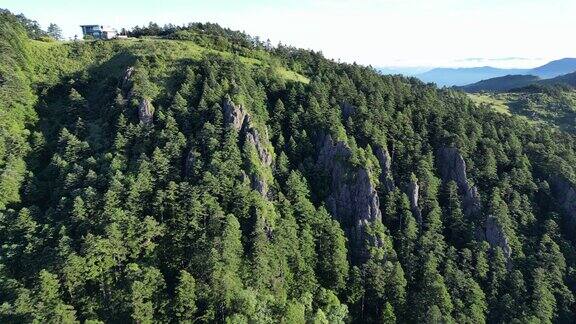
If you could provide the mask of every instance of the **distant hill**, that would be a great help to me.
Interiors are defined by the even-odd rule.
[[[505,92],[515,90],[522,92],[527,91],[531,93],[535,86],[538,89],[549,86],[560,86],[576,88],[576,72],[566,74],[549,79],[541,79],[540,77],[533,75],[509,75],[502,77],[498,77],[480,81],[475,83],[464,86],[459,88],[466,92],[473,93],[484,91],[491,92]]]
[[[540,83],[549,84],[562,84],[570,86],[576,88],[576,72],[572,72],[572,73],[567,74],[555,77],[555,78],[540,81]]]
[[[482,67],[464,68],[436,68],[426,72],[416,75],[416,77],[425,82],[431,82],[435,83],[439,86],[462,86],[472,84],[480,81],[512,75],[529,75],[536,76],[542,79],[548,79],[574,72],[576,71],[576,58],[563,58],[532,69],[503,69],[486,66]]]
[[[516,88],[524,87],[537,82],[541,80],[538,76],[530,75],[505,75],[507,76],[493,78],[481,81],[461,87],[462,90],[473,93],[482,91],[499,92],[505,92],[510,90]]]
[[[529,70],[523,69],[503,69],[486,66],[482,67],[464,68],[436,68],[421,74],[415,76],[425,82],[431,82],[435,83],[439,86],[461,86],[496,77],[500,77],[508,75],[527,74]]]
[[[576,71],[576,58],[565,58],[553,61],[552,61],[542,66],[535,68],[531,70],[530,74],[536,75],[544,79],[552,78],[569,73]]]

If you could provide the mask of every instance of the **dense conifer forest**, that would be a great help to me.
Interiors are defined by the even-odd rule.
[[[3,11],[0,15],[0,323],[192,323],[550,323],[575,323],[576,140],[574,135],[475,105],[464,93],[398,76],[381,76],[371,67],[333,62],[317,52],[270,44],[212,24],[135,28],[127,40],[55,42],[38,33],[31,21]]]

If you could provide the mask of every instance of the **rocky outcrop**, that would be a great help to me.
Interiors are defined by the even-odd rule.
[[[492,248],[500,247],[504,255],[508,267],[512,266],[511,265],[511,259],[512,251],[508,239],[502,226],[494,216],[489,215],[485,222],[485,238],[486,240]]]
[[[128,67],[125,71],[124,75],[122,79],[121,86],[122,89],[129,89],[132,85],[132,81],[131,79],[135,69],[133,68],[135,67]]]
[[[267,167],[271,166],[272,162],[272,155],[268,151],[264,145],[264,142],[260,136],[259,131],[251,126],[251,120],[249,116],[246,116],[245,120],[246,132],[245,139],[249,142],[254,145],[258,153],[259,158],[262,164]]]
[[[466,174],[466,164],[462,156],[456,148],[442,148],[437,151],[437,162],[440,174],[444,182],[455,181],[458,187],[459,192],[463,197],[462,202],[463,210],[466,216],[478,213],[481,208],[481,202],[479,192],[475,186],[470,186]]]
[[[226,98],[223,103],[222,108],[223,108],[224,122],[228,125],[239,131],[241,130],[244,124],[245,118],[247,114],[241,105],[236,106],[230,99],[231,98]]]
[[[334,142],[330,135],[326,135],[321,142],[320,151],[317,163],[317,167],[328,176],[330,181],[329,194],[326,200],[326,206],[333,216],[340,222],[346,233],[350,244],[352,254],[356,261],[366,260],[368,253],[364,244],[366,240],[377,246],[383,244],[374,238],[367,236],[366,229],[367,225],[381,220],[381,214],[378,195],[370,180],[368,171],[364,168],[353,168],[347,163],[352,153],[349,147],[343,141]]]
[[[354,106],[348,103],[345,102],[341,104],[341,106],[342,116],[345,121],[355,113],[357,108]]]
[[[576,191],[573,186],[569,181],[562,177],[558,176],[554,176],[549,179],[549,181],[551,192],[554,197],[564,212],[566,217],[567,223],[571,225],[572,227],[576,226]]]
[[[154,108],[149,100],[145,98],[141,98],[139,102],[138,109],[138,113],[139,119],[141,123],[148,124],[152,122],[153,118]]]
[[[185,164],[185,174],[186,176],[190,176],[194,173],[193,172],[196,162],[196,152],[195,154],[194,150],[190,150],[186,157]]]
[[[262,137],[261,134],[254,126],[250,116],[241,105],[236,105],[227,97],[223,102],[222,107],[223,111],[224,121],[227,126],[239,131],[241,136],[243,136],[243,140],[253,145],[257,151],[260,162],[262,166],[267,168],[271,166],[273,161],[273,157],[271,153],[267,148],[265,143],[268,141],[268,135],[266,131]],[[268,193],[268,186],[265,180],[259,175],[253,174],[250,176],[251,188],[259,192],[262,196],[266,197]]]
[[[419,205],[419,186],[416,180],[412,180],[409,185],[408,188],[408,194],[410,205],[411,210],[417,222],[421,225],[422,223],[422,216],[421,209]]]
[[[392,175],[391,168],[391,158],[387,149],[383,148],[379,146],[375,146],[374,153],[379,162],[381,170],[381,174],[379,178],[383,188],[387,192],[393,191],[395,187],[394,182]]]

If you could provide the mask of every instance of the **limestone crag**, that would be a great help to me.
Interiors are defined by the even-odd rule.
[[[351,251],[355,259],[360,262],[368,257],[368,252],[364,243],[367,240],[378,247],[383,243],[378,241],[374,238],[367,236],[366,229],[367,225],[372,224],[377,221],[381,221],[381,214],[378,195],[370,180],[368,171],[364,168],[353,168],[347,163],[352,153],[349,147],[343,142],[339,141],[335,143],[330,135],[326,135],[321,142],[317,167],[329,177],[330,181],[329,194],[326,200],[326,206],[333,216],[340,222],[346,233],[350,243]]]
[[[258,131],[258,130],[252,127],[250,116],[245,116],[245,122],[246,140],[255,146],[257,150],[261,163],[266,166],[271,166],[272,162],[272,156],[265,147]]]
[[[569,181],[562,177],[558,176],[554,176],[549,179],[549,181],[551,192],[557,201],[559,205],[564,211],[567,218],[568,223],[572,226],[576,226],[576,191],[573,186]]]
[[[503,253],[507,263],[507,266],[510,267],[511,263],[511,259],[512,251],[507,237],[503,228],[496,218],[495,216],[489,215],[486,220],[485,225],[485,238],[492,248],[500,247]]]
[[[250,116],[241,105],[236,105],[228,98],[226,98],[223,103],[222,107],[223,109],[224,121],[227,126],[237,130],[240,134],[244,136],[244,140],[252,144],[256,149],[260,162],[263,167],[271,167],[274,158],[265,145],[268,139],[267,133],[264,134],[265,138],[261,136],[259,131],[254,126]],[[268,193],[268,186],[265,180],[259,175],[253,173],[250,177],[251,187],[262,195],[266,197]]]
[[[140,122],[146,124],[148,124],[152,122],[153,118],[154,108],[149,100],[145,98],[141,98],[139,102],[138,110],[138,114]]]
[[[195,152],[192,150],[190,150],[186,157],[185,162],[185,172],[186,176],[191,176],[193,172],[196,163],[196,159]]]
[[[246,115],[245,111],[241,105],[236,106],[229,98],[226,98],[223,103],[222,107],[223,107],[224,122],[238,131],[242,129]]]
[[[379,178],[385,191],[388,192],[393,191],[395,187],[394,180],[392,176],[391,167],[391,158],[387,149],[383,148],[379,146],[375,146],[374,153],[379,162],[381,170],[381,174]]]
[[[422,223],[422,216],[421,209],[419,205],[419,186],[416,180],[412,180],[414,181],[411,181],[408,187],[408,194],[410,205],[411,210],[417,222],[421,225]]]
[[[355,113],[357,108],[354,106],[348,103],[345,102],[341,104],[341,106],[342,116],[345,121]]]
[[[122,79],[121,86],[122,89],[127,89],[131,87],[132,85],[132,80],[131,80],[134,70],[135,70],[134,67],[128,67],[126,70]]]
[[[466,216],[478,213],[481,208],[481,202],[479,192],[475,186],[470,186],[467,178],[466,169],[466,164],[458,149],[450,147],[451,148],[442,148],[437,151],[437,162],[440,174],[444,182],[455,181],[458,187],[459,192],[463,197],[462,202],[463,210]]]

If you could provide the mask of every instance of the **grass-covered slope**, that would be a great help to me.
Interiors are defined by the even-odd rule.
[[[38,42],[19,35],[19,42],[5,42],[15,72],[2,72],[14,86],[2,88],[2,111],[15,122],[2,124],[5,162],[12,156],[20,161],[18,173],[5,173],[7,161],[0,168],[7,179],[15,184],[0,209],[0,322],[35,322],[227,322],[231,323],[382,322],[391,323],[574,322],[574,252],[576,142],[573,135],[479,107],[463,93],[435,88],[414,79],[380,75],[369,67],[331,62],[318,53],[283,46],[271,48],[242,34],[211,25],[198,24],[186,28],[134,29],[137,39],[103,42]],[[8,18],[2,26],[19,30]],[[13,138],[25,149],[13,151]]]

